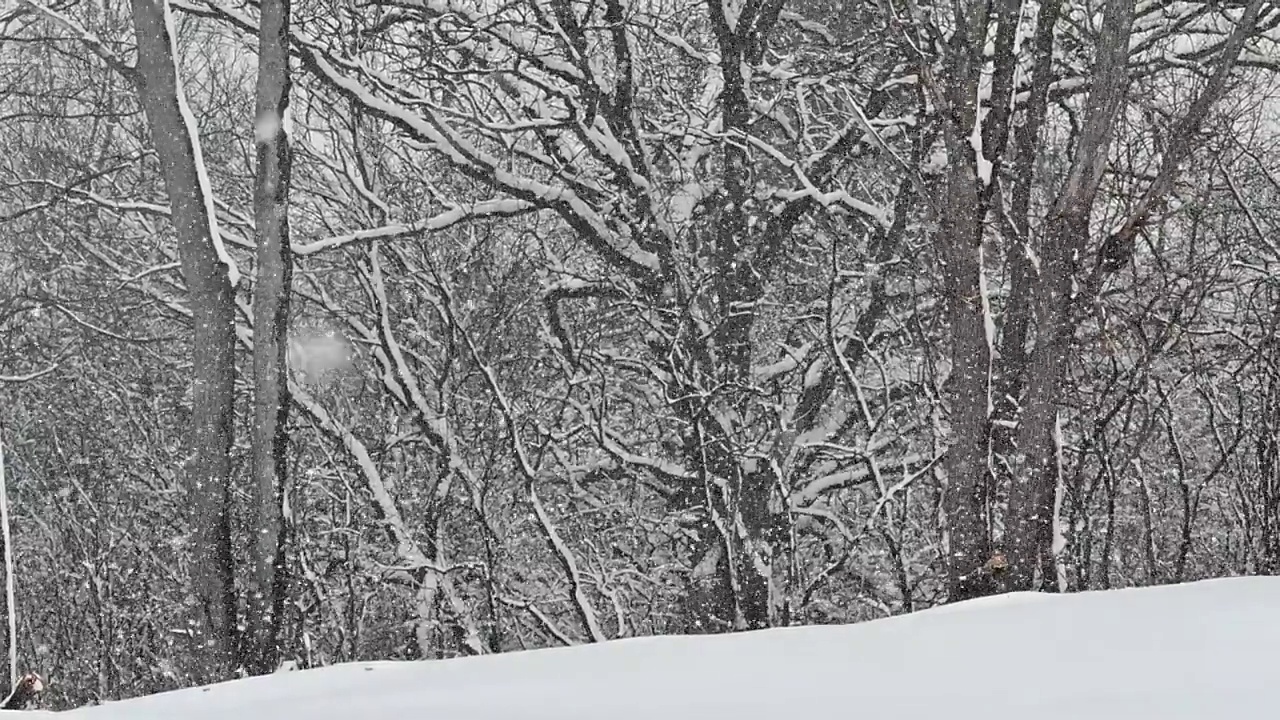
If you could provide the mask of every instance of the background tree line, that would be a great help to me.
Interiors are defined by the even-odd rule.
[[[51,676],[53,703],[65,707],[247,673],[368,658],[435,658],[645,635],[862,620],[1006,590],[1071,591],[1280,570],[1280,298],[1277,294],[1279,8],[1267,0],[1232,3],[1035,0],[972,2],[773,0],[262,1],[154,0],[23,3],[0,14],[0,415],[13,481],[23,658]]]

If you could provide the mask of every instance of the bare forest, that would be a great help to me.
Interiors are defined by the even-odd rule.
[[[21,665],[49,679],[43,705],[65,708],[250,674],[368,659],[433,659],[642,636],[859,621],[1007,591],[1068,592],[1280,571],[1280,3],[1261,0],[10,0],[0,5],[0,426],[16,571],[16,644]]]

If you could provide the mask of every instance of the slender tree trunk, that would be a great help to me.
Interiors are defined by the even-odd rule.
[[[15,590],[16,580],[11,531],[9,505],[9,497],[3,439],[0,439],[0,542],[3,546],[0,550],[3,554],[5,581],[2,610],[7,621],[5,635],[9,662],[10,688],[16,687],[18,680],[17,657],[16,609]]]
[[[245,658],[249,672],[260,675],[274,671],[280,660],[279,638],[287,589],[287,414],[289,403],[286,351],[291,289],[292,257],[289,244],[288,203],[291,157],[288,121],[288,108],[291,80],[288,62],[289,0],[264,0],[261,5],[255,135],[257,154],[255,205],[257,273],[253,298],[254,309],[252,471],[249,496],[251,522],[250,559],[251,567],[247,581],[246,641]]]
[[[229,519],[231,470],[230,453],[233,438],[234,324],[234,281],[239,277],[219,238],[210,187],[201,156],[195,120],[187,104],[177,72],[172,19],[166,0],[132,0],[142,101],[167,188],[194,328],[193,345],[191,457],[187,473],[193,535],[192,587],[195,606],[192,630],[202,650],[198,672],[204,680],[228,678],[234,671],[236,611]]]

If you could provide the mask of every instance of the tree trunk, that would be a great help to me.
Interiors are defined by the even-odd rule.
[[[1033,348],[1027,359],[1024,402],[1017,433],[1017,447],[1023,459],[1010,488],[1004,547],[1008,564],[1007,588],[1014,590],[1034,590],[1037,573],[1042,556],[1041,543],[1051,536],[1057,481],[1054,432],[1057,424],[1058,404],[1076,329],[1073,309],[1079,301],[1074,289],[1078,271],[1087,248],[1091,213],[1110,148],[1114,126],[1128,87],[1128,51],[1134,8],[1131,0],[1112,0],[1107,5],[1084,125],[1063,187],[1046,223],[1038,283],[1032,295]]]
[[[288,63],[289,0],[264,0],[261,5],[255,135],[257,154],[255,205],[257,272],[253,298],[254,322],[253,374],[254,392],[252,443],[252,481],[249,487],[250,519],[250,571],[247,580],[246,634],[244,656],[250,674],[273,673],[280,661],[279,635],[287,589],[287,512],[286,508],[288,439],[285,431],[289,402],[286,351],[291,290],[292,256],[289,244],[288,201],[291,153],[287,113],[291,81]]]
[[[697,468],[702,486],[680,495],[676,505],[700,509],[704,519],[694,551],[694,564],[685,600],[686,623],[697,632],[767,628],[776,622],[777,599],[773,579],[778,527],[786,504],[773,502],[781,482],[770,467],[751,470],[743,466],[744,426],[751,413],[751,367],[758,302],[765,296],[770,268],[763,257],[770,251],[767,233],[753,229],[751,160],[744,146],[736,141],[724,143],[720,180],[723,193],[703,233],[709,253],[708,262],[715,270],[710,296],[701,298],[700,306],[711,332],[705,339],[700,332],[680,333],[686,362],[672,370],[683,380],[686,396],[701,399],[679,403],[683,421],[694,431],[684,447],[691,467]],[[719,1],[707,4],[724,82],[719,96],[724,133],[734,138],[751,136],[749,90],[742,69],[757,63],[777,14],[755,6],[746,12],[759,15],[731,22]]]
[[[1002,422],[992,424],[991,442],[993,481],[998,486],[1007,487],[1014,479],[1009,471],[1016,451],[1015,425],[1021,410],[1028,358],[1026,343],[1033,322],[1032,298],[1039,275],[1031,259],[1044,251],[1034,242],[1030,218],[1032,198],[1037,179],[1036,166],[1039,159],[1041,132],[1046,120],[1050,87],[1056,78],[1053,62],[1056,35],[1055,27],[1060,15],[1062,0],[1046,0],[1041,6],[1034,35],[1034,65],[1023,123],[1013,130],[1013,175],[1008,181],[1010,197],[1009,226],[1004,231],[1012,237],[1005,256],[1010,272],[1009,295],[1004,308],[998,353],[999,363],[993,378],[993,418]]]
[[[990,593],[989,578],[980,571],[992,552],[989,528],[989,429],[988,406],[991,352],[985,324],[985,305],[981,294],[982,251],[975,241],[979,231],[975,197],[963,189],[972,187],[972,178],[956,171],[949,184],[950,215],[944,225],[948,245],[945,259],[944,278],[947,314],[952,334],[950,375],[944,392],[951,440],[946,462],[946,486],[943,499],[949,556],[947,560],[949,597],[954,602]]]
[[[166,0],[132,0],[141,96],[169,196],[183,274],[188,291],[194,329],[193,345],[191,456],[187,474],[193,532],[191,581],[195,605],[192,629],[201,653],[197,672],[203,680],[227,679],[234,671],[236,612],[229,520],[234,374],[234,281],[239,278],[218,234],[208,178],[202,162],[195,120],[188,107],[177,72],[172,20]]]
[[[929,87],[940,112],[941,131],[948,158],[942,190],[941,224],[941,257],[946,317],[951,331],[950,372],[943,391],[950,442],[945,464],[946,484],[943,494],[949,597],[954,602],[990,593],[989,578],[981,570],[991,553],[989,488],[991,340],[988,334],[989,311],[984,290],[983,224],[985,213],[975,150],[969,139],[978,113],[978,85],[987,25],[985,18],[956,17],[957,29],[947,47],[948,76],[940,83],[929,81]]]

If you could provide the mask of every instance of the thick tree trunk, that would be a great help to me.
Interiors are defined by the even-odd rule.
[[[1052,538],[1055,494],[1058,482],[1054,434],[1057,422],[1058,404],[1073,336],[1068,317],[1074,268],[1068,253],[1058,252],[1041,265],[1042,286],[1034,301],[1037,334],[1035,348],[1026,369],[1026,394],[1017,434],[1017,446],[1022,452],[1022,462],[1010,488],[1005,528],[1005,551],[1009,566],[1007,585],[1010,589],[1029,590],[1036,588],[1037,569],[1044,574],[1051,569],[1039,567],[1045,538]],[[1064,248],[1074,247],[1075,243],[1061,235],[1050,240]],[[1084,230],[1077,225],[1074,233]]]
[[[989,310],[983,286],[983,223],[985,214],[975,149],[968,141],[978,113],[978,80],[987,22],[965,16],[955,18],[959,26],[946,51],[950,73],[941,84],[931,81],[929,86],[939,107],[942,134],[948,158],[940,208],[942,273],[946,316],[951,335],[950,370],[943,391],[949,435],[943,505],[949,597],[953,602],[991,593],[990,578],[981,571],[991,552],[989,459],[990,417],[991,338],[988,333]]]
[[[1057,482],[1054,432],[1068,355],[1072,348],[1075,325],[1073,309],[1079,301],[1073,288],[1086,249],[1091,212],[1104,171],[1117,116],[1121,110],[1128,85],[1128,51],[1134,8],[1131,0],[1112,0],[1107,5],[1085,120],[1067,176],[1046,224],[1038,283],[1032,296],[1034,346],[1027,359],[1024,403],[1017,434],[1017,448],[1023,458],[1009,492],[1005,540],[1006,558],[1009,565],[1007,587],[1014,590],[1034,590],[1039,569],[1042,543],[1051,536]]]
[[[699,378],[718,388],[744,384],[749,361],[750,324],[738,325],[734,335],[719,335],[720,344],[710,347],[693,340],[679,356],[703,359],[710,367],[695,362],[670,368],[674,377],[680,377],[686,399],[677,404],[677,411],[690,430],[685,442],[686,463],[700,478],[671,499],[673,511],[696,514],[701,520],[692,552],[692,565],[683,606],[685,630],[691,632],[716,632],[765,628],[777,623],[778,599],[773,575],[785,512],[775,465],[762,463],[754,469],[743,466],[742,418],[751,415],[747,394],[723,390],[723,398],[713,399],[706,384],[699,384]],[[721,290],[739,301],[743,296],[731,287],[751,287],[747,282],[740,286],[724,285]]]
[[[707,474],[703,510],[708,518],[694,549],[694,567],[691,571],[684,601],[685,630],[696,633],[760,629],[778,624],[778,599],[773,576],[777,551],[777,532],[781,519],[779,504],[774,502],[776,483],[766,472],[744,473],[725,464],[738,462],[727,455],[719,460],[711,460],[708,465],[716,470]],[[717,443],[703,441],[708,450]]]
[[[948,209],[943,224],[946,246],[943,271],[947,316],[951,332],[951,368],[944,392],[950,436],[943,503],[947,535],[949,599],[957,601],[991,593],[990,580],[981,570],[991,553],[989,478],[989,398],[991,349],[987,333],[985,304],[983,299],[980,229],[973,173],[962,167],[952,167],[947,192]]]
[[[289,244],[288,202],[291,156],[287,119],[291,81],[288,63],[289,0],[263,0],[261,14],[255,133],[257,156],[255,203],[257,273],[253,299],[254,309],[252,471],[249,496],[250,512],[250,571],[247,580],[246,636],[245,659],[249,673],[262,674],[274,671],[280,660],[279,634],[287,591],[287,522],[286,511],[288,438],[285,429],[289,404],[286,352],[291,287],[292,256]]]
[[[716,269],[710,297],[701,298],[704,318],[713,330],[707,339],[699,332],[674,334],[684,338],[684,367],[673,368],[697,402],[681,402],[682,420],[695,431],[685,448],[690,466],[698,469],[702,486],[681,497],[677,504],[700,509],[704,516],[685,602],[686,624],[694,631],[762,629],[776,623],[777,600],[773,579],[778,527],[786,503],[775,502],[780,484],[770,468],[747,469],[740,451],[747,445],[742,427],[751,413],[751,367],[758,302],[764,297],[770,268],[762,267],[768,244],[765,234],[753,228],[751,161],[744,145],[736,140],[724,144],[720,180],[724,195],[705,233],[709,264]],[[716,1],[708,5],[724,83],[720,95],[723,130],[731,138],[751,135],[749,91],[742,68],[757,62],[776,15],[753,5],[736,24],[724,14],[724,5]]]
[[[193,629],[202,652],[200,672],[208,680],[228,678],[234,671],[236,611],[229,519],[231,470],[230,457],[233,436],[234,326],[234,269],[218,235],[208,178],[202,161],[194,117],[188,107],[177,72],[172,20],[166,0],[132,0],[142,101],[165,180],[194,327],[193,345],[191,460],[187,469],[193,537],[192,588],[196,605]]]

